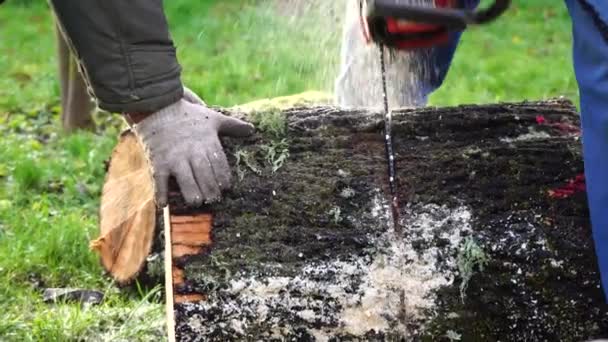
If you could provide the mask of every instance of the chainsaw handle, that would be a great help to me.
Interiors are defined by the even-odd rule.
[[[494,4],[488,8],[475,11],[444,8],[432,8],[401,4],[396,0],[368,0],[368,17],[390,17],[415,22],[440,25],[449,29],[456,30],[463,30],[469,25],[484,24],[493,21],[504,13],[510,6],[512,0],[495,0]]]
[[[485,9],[478,10],[472,13],[472,18],[471,24],[485,24],[495,20],[499,17],[506,12],[506,11],[510,6],[512,0],[496,0],[493,5]]]

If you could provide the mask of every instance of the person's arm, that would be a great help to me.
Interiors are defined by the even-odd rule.
[[[176,57],[176,52],[169,31],[161,0],[81,0],[77,1],[65,0],[50,0],[60,26],[84,69],[85,76],[97,100],[100,108],[113,112],[121,112],[152,113],[181,99],[183,95],[183,87],[180,79],[181,69]]]
[[[158,206],[166,206],[169,176],[176,178],[186,203],[196,206],[221,199],[221,191],[230,187],[231,172],[218,135],[244,136],[253,133],[253,126],[240,120],[223,115],[206,107],[196,95],[184,90],[180,77],[181,70],[176,57],[175,48],[169,34],[161,0],[50,0],[61,28],[79,61],[85,76],[101,108],[109,111],[123,113],[148,154],[155,182],[155,199]]]

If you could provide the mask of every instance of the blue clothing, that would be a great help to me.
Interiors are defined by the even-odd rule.
[[[573,47],[574,67],[579,87],[581,102],[581,118],[583,134],[583,149],[588,199],[595,246],[604,293],[608,299],[608,32],[606,32],[608,20],[608,2],[604,0],[566,0],[573,25]]]
[[[583,149],[587,187],[587,193],[597,259],[605,296],[608,298],[608,0],[565,0],[572,20],[573,30],[573,47],[574,67],[579,87],[581,102],[581,118],[583,133]],[[430,70],[434,70],[425,88],[425,96],[439,87],[444,80],[460,38],[460,33],[454,33],[450,43],[441,47],[434,48],[428,56],[428,62],[432,64]],[[477,6],[479,1],[465,1],[467,6]]]
[[[457,47],[463,32],[451,32],[449,40],[447,44],[432,48],[432,51],[427,55],[424,51],[417,52],[423,55],[422,58],[427,64],[426,70],[430,71],[428,74],[429,78],[421,89],[423,92],[423,98],[427,98],[434,91],[439,88],[444,81],[454,56]],[[479,4],[481,0],[461,0],[460,4],[462,8],[469,9],[475,9]]]

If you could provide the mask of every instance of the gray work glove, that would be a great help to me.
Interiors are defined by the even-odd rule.
[[[223,115],[200,104],[202,100],[189,90],[185,90],[185,94],[183,99],[147,117],[137,124],[133,125],[134,130],[144,145],[152,164],[155,183],[156,201],[158,206],[163,208],[167,203],[168,179],[170,175],[175,176],[187,205],[198,206],[204,202],[210,203],[221,199],[221,191],[229,188],[231,184],[231,172],[218,135],[225,135],[239,137],[247,136],[253,133],[254,129],[253,125],[240,120]]]
[[[194,92],[187,87],[182,88],[184,89],[183,98],[187,101],[194,104],[198,104],[206,107],[206,103]]]

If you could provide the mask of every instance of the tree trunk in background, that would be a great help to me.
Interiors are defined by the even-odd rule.
[[[96,105],[88,92],[83,76],[78,69],[78,62],[72,54],[65,38],[59,27],[55,27],[56,37],[58,68],[58,77],[60,82],[61,108],[61,118],[64,131],[69,132],[73,132],[79,129],[85,129],[90,130],[94,129],[95,124],[92,117],[96,109]]]
[[[507,340],[581,340],[599,336],[608,329],[588,222],[577,114],[570,102],[552,101],[426,109],[395,112],[394,131],[401,209],[400,230],[390,228],[381,114],[328,108],[310,108],[287,110],[289,158],[274,174],[268,165],[268,151],[273,139],[263,134],[247,140],[225,140],[234,165],[242,177],[220,205],[205,209],[214,212],[210,244],[200,255],[182,258],[176,263],[185,269],[184,284],[175,290],[179,293],[202,292],[207,300],[177,305],[177,336],[185,341],[261,339],[292,340],[447,340],[478,341]],[[197,213],[184,207],[175,195],[171,206],[175,213],[189,215]]]

